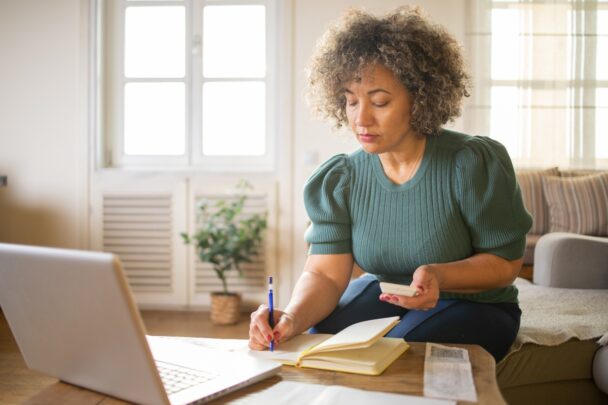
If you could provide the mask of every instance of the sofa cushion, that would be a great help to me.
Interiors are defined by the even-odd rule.
[[[498,363],[496,367],[497,382],[502,393],[508,404],[534,405],[541,404],[606,404],[608,396],[601,391],[594,382],[591,367],[599,347],[596,339],[584,340],[573,339],[556,346],[545,346],[527,343],[517,352]]]
[[[608,172],[598,174],[572,177],[565,177],[549,176],[541,178],[546,201],[549,209],[550,227],[550,232],[567,232],[587,235],[608,236]]]
[[[548,208],[545,200],[542,182],[542,178],[548,176],[558,176],[559,172],[557,167],[539,170],[527,169],[521,169],[517,171],[517,178],[522,194],[523,201],[526,208],[533,218],[533,224],[529,234],[542,234],[549,231],[549,219]]]
[[[592,378],[592,365],[595,353],[600,347],[596,339],[582,340],[572,339],[559,345],[553,346],[546,346],[529,343],[524,345],[517,351],[497,364],[496,372],[498,383],[501,389],[524,385],[561,381],[588,379]]]
[[[564,177],[577,177],[596,174],[600,173],[600,170],[590,169],[568,169],[566,170],[559,170],[559,176]]]
[[[537,405],[541,404],[560,405],[604,405],[608,404],[608,394],[603,393],[595,384],[593,379],[580,379],[576,380],[556,381],[542,383],[528,384],[504,388],[499,385],[501,393],[507,404],[522,405]]]

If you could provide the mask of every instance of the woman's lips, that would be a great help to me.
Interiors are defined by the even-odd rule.
[[[378,135],[366,133],[364,134],[359,134],[359,139],[361,142],[368,143],[374,142],[378,136]]]

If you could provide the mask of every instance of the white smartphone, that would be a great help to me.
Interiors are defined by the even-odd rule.
[[[416,296],[418,293],[416,289],[411,286],[393,283],[383,282],[379,282],[382,293],[399,295],[411,297]]]

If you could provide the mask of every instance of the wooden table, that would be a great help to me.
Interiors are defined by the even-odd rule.
[[[281,381],[292,381],[330,385],[337,385],[368,390],[390,392],[421,396],[423,392],[423,378],[425,347],[425,343],[410,343],[410,349],[406,352],[380,376],[374,377],[335,372],[310,369],[305,369],[283,366],[279,374],[263,381],[220,398],[211,403],[216,404],[224,404],[251,394],[259,392]],[[495,363],[491,355],[477,345],[448,345],[468,348],[479,404],[506,404],[498,388],[495,373]],[[59,382],[45,389],[24,403],[29,404],[72,404],[76,405],[99,404],[110,405],[125,404],[125,402],[94,392],[79,388],[62,382]]]

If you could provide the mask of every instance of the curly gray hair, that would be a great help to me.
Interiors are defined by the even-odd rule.
[[[389,69],[411,94],[413,101],[410,124],[418,133],[426,135],[437,134],[441,126],[459,116],[463,97],[469,97],[470,78],[466,71],[460,47],[456,40],[441,27],[426,20],[418,8],[405,6],[397,9],[383,17],[377,17],[359,9],[352,9],[330,26],[318,43],[308,69],[308,99],[314,111],[323,117],[335,120],[337,128],[347,124],[344,89],[346,83],[360,78],[365,67],[378,63]]]

